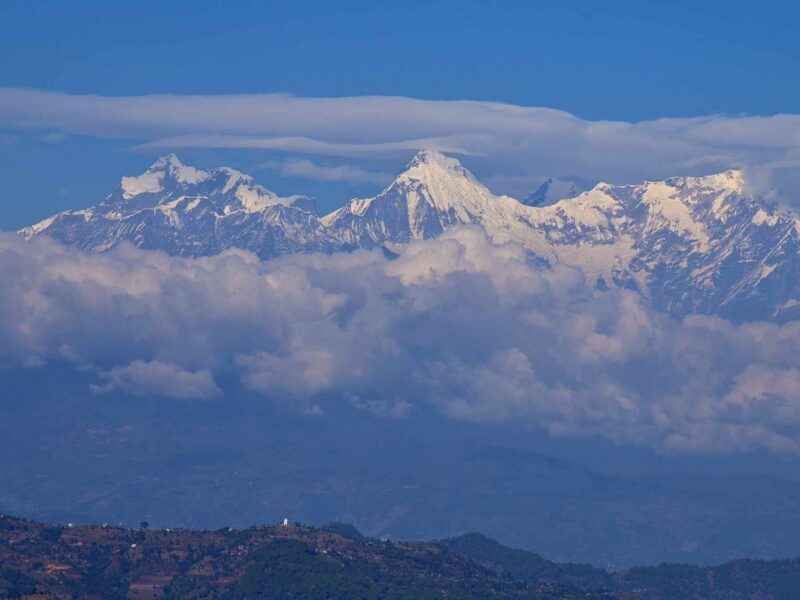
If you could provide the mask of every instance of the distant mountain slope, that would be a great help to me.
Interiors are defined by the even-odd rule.
[[[453,552],[498,572],[530,584],[540,584],[544,582],[576,587],[589,591],[609,590],[624,597],[658,600],[709,600],[796,599],[800,588],[800,559],[764,561],[752,560],[737,560],[711,567],[688,565],[667,564],[651,567],[635,567],[626,571],[610,572],[587,565],[554,562],[528,551],[509,548],[479,534],[472,533],[439,542]]]
[[[569,585],[582,589],[611,589],[614,583],[611,575],[606,571],[587,564],[559,563],[547,559],[533,552],[507,547],[479,533],[471,533],[439,541],[452,552],[475,561],[488,568],[527,582],[540,582],[545,581]]]
[[[20,231],[27,239],[42,234],[88,250],[103,251],[125,240],[144,248],[189,256],[214,254],[229,248],[245,248],[266,259],[289,253],[383,247],[396,253],[413,240],[435,238],[447,229],[462,225],[481,226],[497,243],[514,242],[526,248],[533,260],[543,265],[564,264],[581,269],[591,285],[624,287],[638,290],[658,307],[677,315],[718,313],[735,320],[762,319],[789,320],[800,314],[800,229],[797,218],[752,197],[740,172],[730,171],[705,177],[677,177],[663,181],[621,186],[602,183],[574,197],[553,202],[548,188],[526,204],[507,196],[495,196],[455,159],[430,151],[419,152],[395,181],[375,197],[355,200],[321,219],[313,212],[311,200],[300,196],[281,198],[236,171],[225,168],[202,171],[183,165],[173,154],[158,160],[142,176],[122,178],[119,188],[95,208],[62,213]]]

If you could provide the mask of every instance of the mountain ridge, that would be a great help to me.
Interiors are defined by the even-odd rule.
[[[396,254],[414,240],[435,238],[448,229],[464,225],[480,226],[497,243],[513,242],[522,246],[533,260],[547,267],[562,264],[581,270],[590,286],[633,288],[659,308],[678,316],[693,314],[718,314],[739,321],[756,318],[786,321],[800,314],[800,220],[751,195],[741,171],[731,170],[703,177],[679,177],[628,185],[601,183],[572,197],[530,205],[509,196],[495,195],[455,159],[429,149],[418,153],[397,178],[374,197],[352,200],[328,215],[318,216],[311,200],[303,196],[280,197],[234,169],[222,167],[205,171],[186,166],[173,154],[160,158],[140,176],[123,177],[117,190],[93,208],[62,212],[18,232],[28,239],[43,234],[90,251],[104,251],[126,240],[140,247],[185,256],[213,255],[230,248],[243,248],[265,259],[298,252],[334,252],[379,247]]]

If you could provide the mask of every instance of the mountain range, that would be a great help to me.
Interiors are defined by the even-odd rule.
[[[381,248],[397,254],[413,240],[434,238],[454,226],[481,226],[496,243],[514,242],[525,248],[531,259],[545,267],[562,264],[580,269],[589,284],[602,289],[614,286],[636,290],[657,307],[678,316],[697,313],[722,315],[735,321],[758,319],[785,321],[800,316],[800,219],[751,194],[742,172],[733,170],[702,177],[679,177],[630,185],[599,183],[583,193],[573,183],[548,181],[525,201],[492,193],[455,159],[433,151],[421,151],[389,186],[372,198],[352,200],[326,216],[317,215],[313,200],[303,196],[281,197],[254,182],[251,177],[226,167],[205,171],[184,165],[174,154],[162,157],[140,176],[123,177],[118,188],[95,207],[62,212],[20,231],[27,240],[42,234],[89,251],[105,251],[122,242],[179,256],[213,255],[230,248],[243,248],[266,260],[290,253],[350,251],[359,248]]]

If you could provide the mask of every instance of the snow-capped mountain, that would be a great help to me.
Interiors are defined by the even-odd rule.
[[[574,181],[555,180],[552,178],[547,178],[537,189],[526,198],[522,200],[522,203],[528,206],[548,206],[557,202],[560,200],[575,197],[586,189]]]
[[[322,219],[325,224],[336,231],[340,238],[355,245],[368,246],[375,245],[394,246],[414,240],[436,237],[445,230],[461,224],[501,225],[508,222],[512,214],[523,206],[516,200],[507,196],[495,196],[456,160],[436,152],[424,151],[417,154],[401,175],[376,197],[367,199],[356,199]]]
[[[301,251],[334,251],[359,247],[383,247],[398,253],[411,240],[432,238],[462,223],[482,226],[496,242],[515,242],[527,249],[533,259],[544,265],[566,264],[581,269],[590,284],[600,287],[617,286],[636,289],[658,306],[675,314],[720,313],[735,319],[762,318],[784,320],[800,314],[800,226],[796,217],[776,209],[749,194],[740,171],[730,171],[705,177],[679,177],[663,181],[621,186],[602,183],[589,190],[559,201],[549,195],[552,180],[533,207],[510,197],[494,195],[455,159],[425,150],[417,154],[396,180],[374,198],[353,200],[327,216],[318,218],[309,199],[298,196],[282,198],[255,184],[251,178],[226,167],[204,172],[181,164],[173,154],[159,160],[140,176],[123,178],[119,188],[95,208],[62,213],[21,231],[27,237],[44,234],[89,250],[105,250],[125,239],[141,247],[190,256],[213,254],[232,247],[246,248],[265,258]]]
[[[43,234],[87,250],[103,251],[125,240],[143,248],[163,250],[171,254],[191,256],[214,254],[233,247],[248,249],[265,258],[306,250],[330,251],[338,248],[338,242],[318,220],[313,200],[303,196],[281,197],[255,183],[251,177],[226,167],[205,171],[183,165],[175,155],[168,155],[158,160],[140,176],[122,178],[119,187],[101,203],[93,208],[63,212],[21,231],[25,238]]]
[[[704,177],[676,177],[665,181],[626,186],[601,184],[575,198],[562,201],[541,212],[563,213],[564,218],[550,222],[557,227],[548,231],[548,238],[555,242],[560,260],[581,267],[601,283],[637,288],[658,306],[675,314],[719,313],[737,320],[758,317],[784,320],[797,315],[796,299],[800,297],[800,253],[800,223],[797,218],[760,202],[748,193],[742,174],[737,170]]]

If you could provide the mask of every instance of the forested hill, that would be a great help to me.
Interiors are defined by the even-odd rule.
[[[714,568],[668,565],[611,573],[586,565],[557,564],[530,552],[510,549],[475,533],[437,543],[396,543],[365,538],[352,527],[339,524],[326,528],[282,525],[208,531],[175,529],[151,530],[145,524],[135,529],[105,526],[55,526],[0,515],[0,598],[101,599],[157,599],[162,598],[264,600],[279,599],[543,599],[582,600],[792,599],[800,587],[800,561],[736,561]]]
[[[52,526],[9,517],[0,517],[0,598],[18,598],[38,594],[54,599],[76,598],[94,600],[173,598],[258,600],[315,599],[533,599],[587,598],[597,600],[619,597],[595,592],[589,595],[551,583],[541,585],[515,581],[448,551],[443,545],[428,543],[396,543],[360,538],[353,528],[317,529],[298,525],[253,527],[246,529],[220,529],[215,531],[130,529],[105,526]]]

